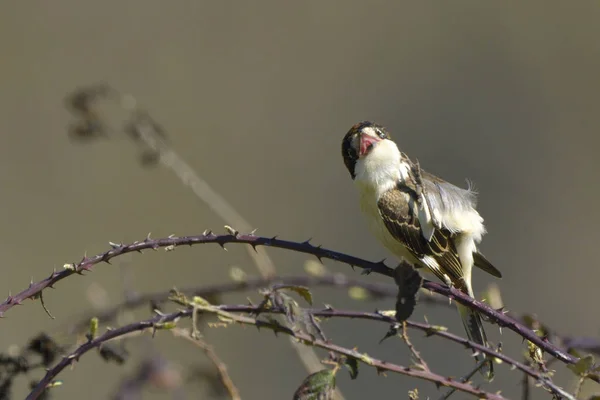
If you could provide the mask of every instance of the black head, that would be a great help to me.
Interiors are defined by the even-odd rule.
[[[363,121],[354,125],[346,134],[342,142],[342,155],[346,166],[352,178],[355,179],[355,166],[358,159],[364,157],[369,154],[375,144],[379,141],[386,139],[390,139],[390,135],[383,126],[377,124],[369,121]]]

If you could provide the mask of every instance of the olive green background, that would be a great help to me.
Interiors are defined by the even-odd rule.
[[[316,243],[374,260],[389,256],[366,231],[353,186],[340,156],[341,138],[354,123],[369,118],[387,126],[402,150],[432,172],[460,185],[470,177],[480,193],[479,207],[489,230],[480,249],[505,273],[499,284],[509,310],[534,313],[563,334],[598,336],[600,323],[597,317],[599,189],[600,5],[596,2],[362,1],[106,1],[98,2],[64,1],[4,1],[0,6],[0,250],[2,254],[0,293],[17,292],[68,262],[105,250],[108,242],[141,240],[150,230],[154,236],[197,234],[208,228],[221,231],[224,223],[164,168],[143,169],[138,162],[139,150],[122,135],[84,145],[71,142],[66,132],[72,119],[62,103],[65,95],[81,85],[104,82],[133,95],[167,130],[174,149],[263,234],[298,240],[313,237]],[[248,328],[233,327],[205,333],[225,361],[244,399],[288,399],[307,373],[286,340]],[[50,320],[37,302],[10,310],[1,322],[0,350],[21,344],[41,330],[55,331],[90,307],[90,294],[105,291],[111,304],[123,300],[123,275],[118,265],[99,265],[90,275],[69,277],[44,297],[56,320]],[[257,274],[244,248],[231,245],[227,253],[212,245],[125,257],[136,290],[141,292],[226,281],[232,264]],[[105,364],[92,352],[60,377],[66,384],[55,392],[57,399],[105,399],[114,393],[121,379],[136,367],[137,356],[122,367]],[[378,344],[386,326],[347,319],[324,324],[332,340],[405,365],[411,361],[399,339]],[[418,386],[423,398],[440,396],[433,385],[399,376],[377,377],[375,371],[362,367],[358,381],[341,374],[337,382],[347,399],[406,398],[406,391]],[[467,352],[456,345],[415,333],[413,337],[432,368],[443,374],[461,376],[473,367]],[[180,365],[184,376],[192,364],[210,365],[200,350],[163,332],[152,343],[129,344],[134,356],[152,350]],[[319,289],[314,292],[317,303],[364,310],[392,307],[392,302],[358,303],[338,289]],[[463,334],[456,312],[420,306],[412,318],[447,325],[451,331]],[[518,399],[521,375],[499,365],[497,379],[488,387]],[[280,274],[302,274],[305,257],[272,250]],[[506,352],[520,359],[523,346],[515,334],[487,325],[493,341],[502,341]],[[186,383],[185,398],[211,398],[205,381]],[[572,378],[556,363],[558,383],[572,389]],[[476,272],[475,290],[481,292],[492,279]],[[329,270],[359,276],[345,265],[327,262]],[[144,398],[170,398],[172,394],[147,388]],[[229,302],[243,302],[250,293],[226,297]],[[17,394],[24,396],[26,381],[21,381]],[[533,398],[549,398],[540,388]]]

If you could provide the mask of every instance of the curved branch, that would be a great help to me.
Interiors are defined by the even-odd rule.
[[[408,327],[425,332],[427,336],[438,336],[493,357],[501,360],[514,368],[523,372],[536,380],[552,393],[572,400],[576,400],[574,397],[563,389],[555,385],[552,380],[545,376],[540,372],[520,362],[515,360],[504,354],[482,345],[446,331],[438,326],[425,323],[416,322],[407,320],[405,322]],[[392,324],[397,324],[396,319],[377,313],[350,311],[331,309],[307,309],[306,311],[315,316],[329,318],[335,317],[370,320]],[[264,310],[257,306],[239,305],[225,305],[216,307],[222,310],[230,312],[240,312],[252,314],[260,312],[281,313],[285,313],[285,310],[281,308],[273,308]]]
[[[59,272],[55,271],[47,278],[36,283],[31,283],[29,287],[14,296],[9,296],[0,306],[0,318],[9,309],[29,298],[37,298],[43,290],[74,274],[91,270],[94,265],[103,262],[109,263],[111,259],[123,254],[150,249],[164,248],[172,251],[176,246],[204,244],[218,244],[223,247],[229,243],[247,244],[253,247],[264,246],[279,248],[313,255],[320,259],[329,259],[362,268],[368,273],[372,272],[391,277],[394,271],[382,262],[371,262],[363,259],[310,244],[310,241],[298,242],[238,233],[218,235],[208,231],[201,235],[178,237],[172,235],[166,238],[156,239],[147,238],[143,241],[135,242],[131,244],[111,244],[112,249],[92,257],[84,257],[79,263],[69,264],[67,268]],[[448,287],[442,284],[429,281],[424,281],[423,287],[444,296],[454,299],[462,304],[479,311],[499,326],[506,327],[533,343],[545,352],[566,363],[573,364],[580,359],[565,352],[557,346],[541,338],[533,331],[514,319],[472,298],[456,289]],[[593,381],[600,382],[600,377],[592,374]]]
[[[297,339],[307,344],[356,359],[362,363],[376,368],[378,372],[385,371],[394,372],[404,375],[430,381],[439,386],[449,387],[484,399],[499,400],[505,400],[505,397],[479,389],[469,384],[430,372],[394,364],[371,357],[357,351],[317,339],[307,333],[295,331],[276,322],[269,322],[230,313],[225,310],[226,306],[221,308],[211,307],[200,307],[201,310],[221,315],[239,323],[269,329],[277,333],[282,333]],[[60,372],[77,360],[84,354],[110,340],[134,332],[157,328],[158,324],[172,322],[183,317],[191,317],[194,308],[163,315],[159,315],[150,319],[130,324],[117,329],[113,329],[82,345],[60,361],[57,365],[50,369],[25,399],[30,400],[37,399]],[[256,307],[252,310],[257,311]]]
[[[367,282],[363,280],[350,278],[343,274],[338,273],[319,277],[302,275],[296,276],[275,276],[270,278],[250,277],[241,282],[229,282],[190,288],[178,289],[180,293],[191,296],[210,297],[216,295],[263,288],[269,285],[277,283],[283,283],[287,285],[312,287],[317,286],[340,287],[340,288],[359,287],[367,291],[374,299],[388,297],[395,298],[397,294],[397,286],[389,284]],[[80,331],[89,329],[89,322],[92,317],[96,317],[100,323],[106,323],[114,319],[117,314],[125,309],[131,309],[151,303],[159,304],[168,301],[169,291],[135,295],[119,304],[101,311],[91,312],[75,318],[78,322],[70,326],[67,331],[69,335]]]

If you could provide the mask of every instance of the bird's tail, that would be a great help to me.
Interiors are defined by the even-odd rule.
[[[457,303],[458,310],[468,337],[470,341],[475,342],[481,345],[488,347],[488,342],[479,312]],[[479,370],[481,373],[488,381],[492,380],[494,373],[492,360],[488,359]],[[477,362],[480,362],[482,356],[478,355],[476,357]]]

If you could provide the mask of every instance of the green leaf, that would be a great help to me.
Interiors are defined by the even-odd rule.
[[[344,361],[344,365],[348,370],[350,374],[351,379],[353,380],[357,378],[358,374],[358,359],[354,358],[347,357]]]
[[[567,365],[567,369],[568,368],[576,374],[580,376],[586,376],[589,372],[594,363],[594,359],[592,355],[588,355],[583,357],[575,364]]]
[[[275,305],[284,309],[287,321],[291,324],[296,324],[296,318],[300,313],[301,309],[293,298],[285,293],[281,292],[275,292],[272,297],[271,300]]]
[[[285,290],[290,290],[295,292],[301,296],[309,305],[313,305],[312,298],[312,293],[311,293],[309,288],[304,286],[288,285],[284,285],[276,287],[276,290],[284,289]]]
[[[90,326],[88,335],[90,335],[88,337],[90,341],[94,339],[97,335],[98,332],[99,320],[97,317],[93,317],[90,321]]]
[[[328,400],[332,399],[335,388],[335,371],[331,369],[324,369],[308,376],[302,383],[296,391],[293,398],[295,400]]]
[[[400,321],[404,321],[410,317],[416,305],[416,296],[422,284],[423,280],[422,278],[412,265],[405,262],[401,262],[394,272],[394,277],[398,290],[396,305],[396,320]]]

